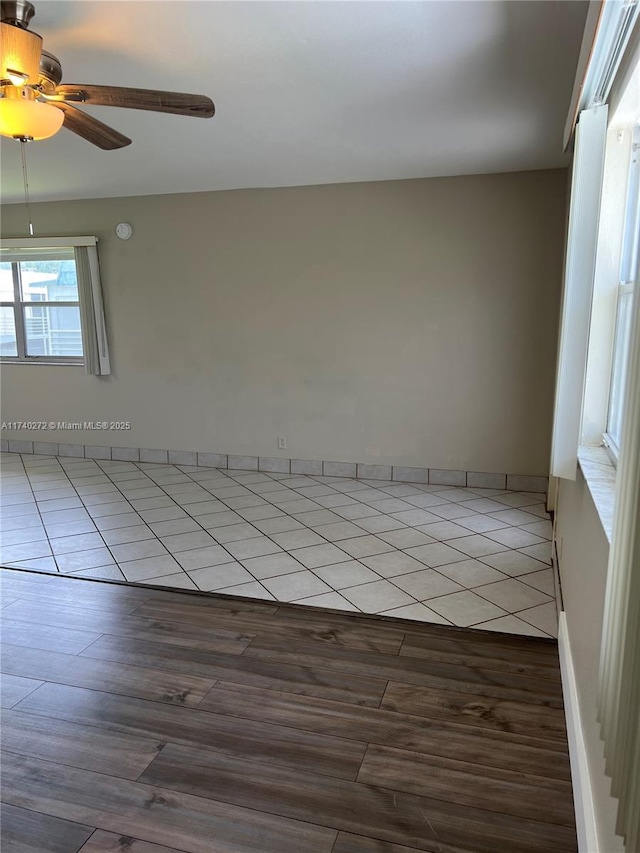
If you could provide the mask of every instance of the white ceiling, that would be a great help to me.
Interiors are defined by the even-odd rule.
[[[29,180],[32,199],[63,199],[379,180],[547,168],[565,165],[562,137],[586,12],[586,3],[477,0],[454,2],[324,2],[161,2],[38,0],[31,28],[43,36],[45,48],[62,59],[64,82],[125,85],[209,94],[217,105],[216,117],[206,120],[101,107],[89,111],[132,138],[133,145],[118,151],[102,151],[63,129],[56,137],[28,145]],[[19,143],[2,139],[2,192],[5,202],[23,198]]]

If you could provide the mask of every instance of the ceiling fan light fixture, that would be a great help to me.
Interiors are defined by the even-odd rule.
[[[62,126],[64,119],[64,113],[52,105],[38,101],[36,92],[28,87],[3,86],[0,101],[0,134],[9,138],[41,140],[49,138],[56,134]]]
[[[0,27],[1,62],[0,75],[1,80],[9,80],[16,85],[34,84],[38,82],[40,59],[42,48],[42,38],[37,34],[1,21]]]
[[[74,103],[134,109],[211,119],[215,112],[214,101],[203,95],[129,87],[67,84],[62,85],[62,67],[57,57],[42,48],[42,37],[27,30],[35,11],[31,0],[0,0],[0,135],[24,141],[47,139],[55,134],[63,125],[71,132],[104,150],[121,149],[130,144],[131,139],[74,106]]]

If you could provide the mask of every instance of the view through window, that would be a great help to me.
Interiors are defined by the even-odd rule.
[[[67,361],[78,362],[82,360],[83,353],[77,276],[73,249],[61,251],[57,250],[26,259],[14,258],[0,262],[0,355],[3,359]]]

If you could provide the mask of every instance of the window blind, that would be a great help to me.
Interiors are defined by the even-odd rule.
[[[85,373],[89,375],[107,375],[111,373],[103,304],[97,250],[95,246],[76,246],[74,250],[79,294],[81,323],[84,355]]]

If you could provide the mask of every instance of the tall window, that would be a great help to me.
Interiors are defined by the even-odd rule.
[[[0,263],[0,357],[12,361],[46,361],[82,363],[83,352],[78,283],[73,248],[52,248],[37,254],[31,253],[25,258],[3,252],[5,258]]]
[[[617,302],[616,321],[607,425],[604,441],[615,461],[619,453],[624,405],[624,398],[632,327],[633,303],[637,289],[640,234],[640,126],[635,126],[633,133],[632,150],[628,184]]]

